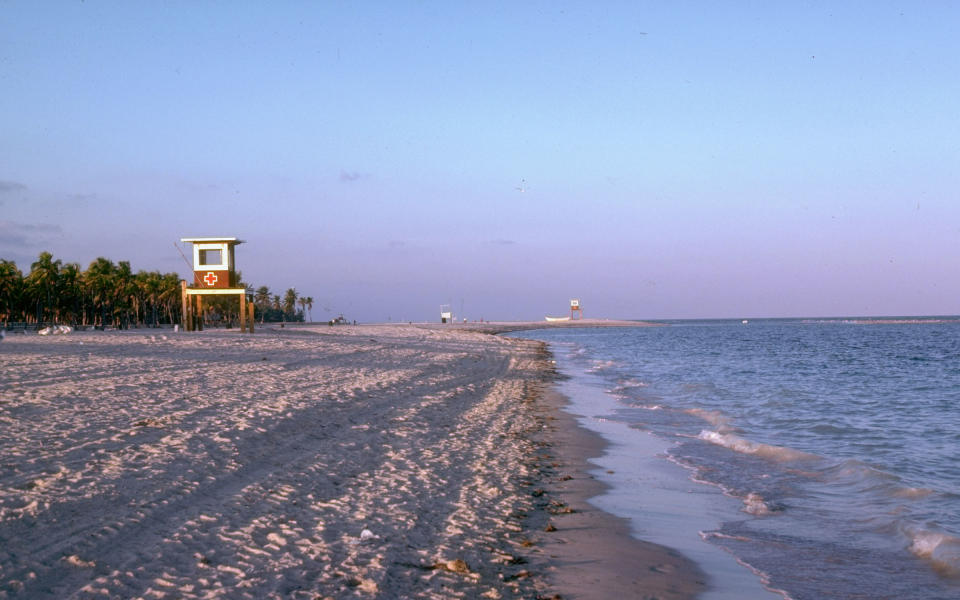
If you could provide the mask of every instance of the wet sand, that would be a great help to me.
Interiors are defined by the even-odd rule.
[[[639,540],[631,536],[629,522],[597,508],[589,500],[605,492],[606,486],[591,475],[598,468],[588,460],[602,455],[607,443],[600,435],[582,428],[573,416],[563,410],[568,399],[550,390],[544,397],[544,402],[551,410],[549,435],[551,456],[544,466],[542,484],[558,502],[573,509],[571,513],[561,512],[548,518],[557,530],[541,537],[551,590],[559,590],[563,598],[672,599],[691,598],[705,589],[705,577],[695,565],[673,550]]]
[[[701,586],[697,568],[668,550],[632,539],[625,524],[586,502],[603,489],[590,475],[588,458],[602,452],[602,439],[578,427],[551,386],[556,375],[543,343],[495,336],[462,327],[388,326],[269,328],[251,336],[223,330],[188,334],[162,330],[7,336],[0,348],[0,598],[613,598],[690,598]]]

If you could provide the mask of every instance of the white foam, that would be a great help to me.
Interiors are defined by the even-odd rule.
[[[618,363],[614,361],[610,360],[593,360],[593,366],[586,370],[589,373],[593,373],[601,371],[612,368],[618,365]]]
[[[708,430],[702,430],[697,437],[703,440],[741,453],[754,455],[778,461],[787,461],[807,459],[812,458],[812,455],[789,448],[754,442],[732,434]]]
[[[756,493],[749,493],[743,500],[744,506],[742,510],[747,513],[758,516],[770,515],[775,512],[762,496]]]
[[[930,561],[939,569],[947,572],[952,575],[960,575],[960,539],[945,533],[927,530],[919,529],[907,533],[911,541],[910,552],[919,557]]]
[[[630,392],[639,388],[647,387],[649,385],[642,381],[631,378],[619,381],[614,387],[607,390],[608,393],[618,398],[619,399],[629,401],[632,397]]]

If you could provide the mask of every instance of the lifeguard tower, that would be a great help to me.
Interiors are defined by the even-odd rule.
[[[575,320],[582,319],[582,307],[579,299],[570,299],[570,319]]]
[[[247,301],[247,291],[245,287],[240,286],[235,265],[235,246],[245,242],[233,237],[220,238],[181,238],[181,242],[193,244],[193,282],[182,281],[183,328],[188,331],[203,330],[203,297],[211,295],[232,295],[239,296],[240,306],[240,331],[253,333],[253,303]]]

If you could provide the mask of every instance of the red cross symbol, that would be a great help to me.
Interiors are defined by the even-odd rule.
[[[213,286],[218,280],[217,275],[213,272],[209,272],[202,278],[209,286]]]

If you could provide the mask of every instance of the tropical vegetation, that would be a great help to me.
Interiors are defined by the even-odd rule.
[[[42,252],[27,273],[23,273],[12,260],[0,259],[0,324],[5,327],[14,322],[39,327],[49,324],[59,324],[102,328],[157,327],[181,322],[180,278],[178,274],[139,270],[134,274],[128,261],[115,262],[103,257],[96,258],[84,271],[77,263],[64,263],[48,252]],[[281,296],[272,294],[267,286],[254,287],[244,283],[254,300],[255,318],[261,322],[303,321],[313,307],[313,298],[302,296],[292,287]],[[205,318],[210,322],[229,325],[237,322],[239,307],[235,300],[221,297],[205,302]]]

